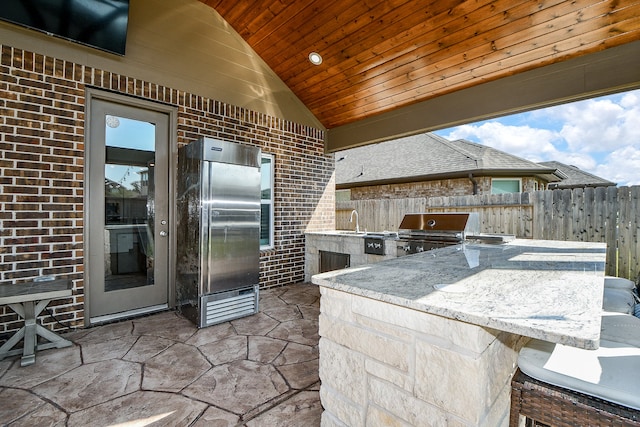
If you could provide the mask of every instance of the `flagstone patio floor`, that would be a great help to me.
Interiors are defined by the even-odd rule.
[[[20,367],[19,356],[0,361],[0,426],[248,426],[319,426],[322,410],[319,397],[318,359],[319,289],[313,284],[298,284],[260,291],[260,313],[200,330],[174,310],[63,334],[75,344],[71,347],[37,352],[35,365]]]

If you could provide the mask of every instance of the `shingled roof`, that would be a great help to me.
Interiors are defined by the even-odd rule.
[[[557,188],[561,189],[572,188],[593,187],[610,186],[615,186],[617,184],[597,176],[584,171],[572,165],[568,165],[555,161],[539,162],[539,164],[543,166],[556,169],[562,172],[567,177],[560,182],[549,184],[549,188]]]
[[[336,188],[340,189],[366,185],[467,177],[471,174],[475,176],[536,176],[548,182],[560,181],[564,176],[554,168],[532,162],[487,146],[464,140],[450,141],[432,133],[427,133],[342,151],[336,153]]]

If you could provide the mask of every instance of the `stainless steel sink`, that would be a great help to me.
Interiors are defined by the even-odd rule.
[[[338,234],[351,235],[364,236],[368,234],[369,233],[363,232],[357,232],[353,230],[336,230],[334,231]]]
[[[396,232],[361,232],[363,231],[357,232],[353,230],[335,230],[335,233],[341,235],[349,235],[366,237],[377,238],[397,238],[398,236]]]

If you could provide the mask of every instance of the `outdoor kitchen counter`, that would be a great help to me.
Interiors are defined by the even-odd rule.
[[[446,425],[492,427],[508,425],[510,401],[510,380],[516,369],[518,353],[529,337],[589,349],[598,348],[604,279],[605,245],[596,243],[524,240],[517,239],[501,245],[477,244],[457,245],[371,264],[314,275],[311,282],[320,286],[320,393],[323,406],[322,426],[346,426],[387,425],[393,419],[395,425]]]
[[[552,342],[588,349],[598,349],[603,293],[606,244],[594,243],[517,239],[508,243],[498,245],[476,244],[458,245],[354,268],[320,274],[311,277],[314,284],[478,325]]]

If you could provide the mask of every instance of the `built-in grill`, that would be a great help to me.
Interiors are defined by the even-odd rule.
[[[451,213],[410,213],[405,215],[399,227],[397,245],[397,256],[412,254],[452,245],[463,243],[467,238],[480,236],[480,227],[478,213],[469,213],[453,212]]]

